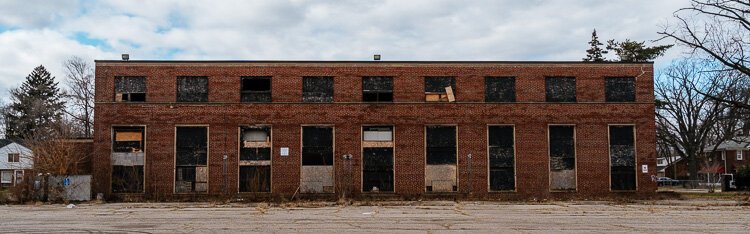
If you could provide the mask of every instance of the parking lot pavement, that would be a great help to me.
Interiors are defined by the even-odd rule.
[[[677,201],[673,203],[661,201],[657,203],[643,204],[620,204],[605,202],[558,202],[525,204],[521,203],[474,202],[421,202],[406,206],[345,206],[327,205],[319,207],[302,207],[298,204],[286,204],[269,206],[265,204],[238,204],[218,205],[207,203],[138,203],[82,204],[70,209],[63,205],[20,205],[0,206],[0,232],[14,233],[21,232],[43,233],[52,232],[86,233],[93,232],[144,232],[148,233],[205,232],[274,232],[287,233],[294,232],[313,233],[344,232],[391,233],[395,232],[432,233],[458,231],[475,233],[520,232],[563,232],[570,233],[593,232],[671,232],[675,233],[696,232],[719,232],[742,233],[750,232],[750,207],[736,202],[708,203]]]

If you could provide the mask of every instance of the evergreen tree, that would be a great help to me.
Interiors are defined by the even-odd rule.
[[[617,42],[612,39],[608,41],[607,49],[615,52],[619,59],[619,61],[626,62],[645,62],[650,61],[656,58],[661,56],[665,53],[667,49],[671,48],[674,45],[664,45],[649,47],[645,46],[645,41],[643,42],[632,41],[629,39],[627,39],[623,42]]]
[[[605,61],[603,54],[607,54],[609,52],[607,51],[602,49],[598,46],[604,45],[599,41],[596,30],[594,29],[592,33],[592,38],[590,42],[588,43],[591,47],[587,50],[586,49],[587,54],[586,58],[583,58],[583,61],[590,62],[601,62]]]
[[[60,121],[63,113],[64,101],[61,100],[62,94],[57,86],[58,84],[51,75],[44,67],[40,65],[33,70],[26,78],[23,84],[19,87],[11,90],[11,102],[6,113],[6,137],[20,139],[34,136],[37,137],[43,137],[52,134],[55,124]]]

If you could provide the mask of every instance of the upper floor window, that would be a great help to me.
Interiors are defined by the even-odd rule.
[[[393,77],[362,77],[362,88],[363,92],[362,96],[363,98],[363,102],[393,102]]]
[[[429,102],[452,102],[456,100],[454,95],[456,88],[455,77],[425,77],[424,81],[425,95],[425,100]]]
[[[485,77],[485,102],[516,102],[515,81],[515,77]]]
[[[241,102],[272,102],[271,89],[271,76],[251,76],[249,77],[241,77]]]
[[[606,102],[635,102],[635,78],[631,77],[606,77],[605,80],[605,96]]]
[[[303,102],[333,102],[333,96],[334,90],[333,77],[324,76],[322,77],[311,76],[303,77]]]
[[[576,77],[546,77],[545,81],[546,95],[546,102],[576,102]]]
[[[208,77],[204,76],[181,76],[177,78],[177,102],[208,102]]]
[[[115,102],[146,102],[146,78],[141,76],[119,76],[115,78],[114,86],[115,88]]]
[[[18,153],[8,153],[8,162],[20,162],[20,154]]]

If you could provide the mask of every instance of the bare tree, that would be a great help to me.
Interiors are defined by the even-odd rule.
[[[744,0],[692,0],[691,6],[677,10],[674,15],[677,20],[677,25],[667,25],[659,34],[666,38],[674,39],[680,44],[691,49],[692,54],[703,56],[713,59],[722,65],[719,71],[735,71],[744,75],[744,79],[750,79],[750,54],[745,51],[750,51],[750,22],[748,18],[750,14],[750,1]],[[708,93],[702,93],[715,100],[750,111],[750,102],[739,100],[728,99]]]
[[[716,126],[722,118],[728,118],[725,111],[726,106],[701,93],[715,94],[720,97],[721,87],[712,81],[721,80],[714,76],[720,73],[706,73],[701,71],[709,64],[694,60],[683,60],[666,69],[661,78],[655,85],[655,92],[657,100],[657,136],[659,141],[668,146],[687,162],[691,180],[696,180],[699,169],[698,162],[709,144],[718,144],[726,140],[727,136],[717,136]]]
[[[75,125],[80,127],[81,129],[77,131],[81,137],[90,138],[93,133],[94,101],[94,68],[90,63],[79,57],[74,56],[65,61],[63,65],[66,73],[67,92],[66,97],[69,104],[65,111],[67,115],[71,117]]]

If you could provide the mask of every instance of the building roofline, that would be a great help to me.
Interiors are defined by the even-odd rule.
[[[93,60],[97,63],[181,63],[261,63],[308,63],[312,64],[317,63],[328,63],[335,64],[350,63],[373,64],[383,63],[384,64],[593,64],[653,64],[653,61],[643,62],[617,62],[613,61],[597,62],[571,61],[486,61],[460,61],[452,60],[420,61],[416,60],[412,61],[407,60],[395,61],[384,61],[352,60],[126,60]]]

